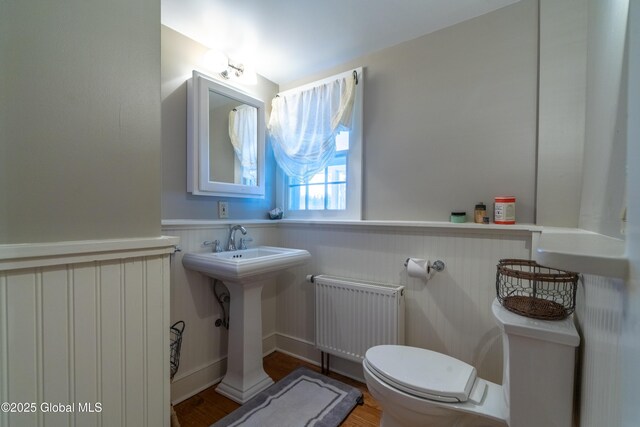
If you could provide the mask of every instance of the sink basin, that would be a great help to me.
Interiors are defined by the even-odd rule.
[[[256,277],[262,279],[270,277],[284,269],[304,263],[311,257],[307,250],[265,246],[260,246],[249,249],[216,253],[186,253],[183,257],[182,263],[186,268],[197,271],[208,276],[225,281],[233,281],[239,284],[253,282]]]
[[[229,326],[227,370],[223,379],[216,389],[217,392],[239,403],[243,404],[261,391],[269,387],[274,382],[263,369],[262,356],[263,352],[262,345],[261,295],[263,286],[282,270],[304,263],[310,258],[309,252],[305,250],[263,246],[249,249],[216,253],[185,253],[182,259],[184,267],[223,281],[230,293]]]

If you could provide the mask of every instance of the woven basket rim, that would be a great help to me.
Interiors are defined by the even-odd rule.
[[[572,283],[577,282],[579,275],[578,273],[563,270],[538,264],[537,261],[520,259],[500,259],[496,269],[502,274],[511,277],[541,281],[553,282]],[[548,272],[529,272],[511,268],[511,266],[527,266],[535,268],[543,268],[549,270]]]

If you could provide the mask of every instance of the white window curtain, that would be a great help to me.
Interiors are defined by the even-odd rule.
[[[257,179],[257,108],[243,104],[233,109],[229,114],[229,136],[235,152],[241,167],[241,176],[244,185],[256,185]]]
[[[272,101],[272,110],[268,127],[269,134],[276,161],[286,174],[296,179],[305,180],[325,168],[335,153],[335,135],[341,131],[351,129],[356,83],[353,77],[345,77],[313,88],[279,96]]]

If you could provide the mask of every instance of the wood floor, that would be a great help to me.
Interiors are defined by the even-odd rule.
[[[212,424],[240,406],[231,400],[215,392],[213,386],[178,404],[175,408],[181,427],[208,427]],[[364,405],[357,405],[341,426],[346,427],[378,427],[382,409],[369,393],[365,384],[331,372],[330,377],[360,389],[364,397]],[[264,358],[264,369],[276,382],[300,366],[304,366],[320,373],[319,367],[293,357],[278,352],[274,352]],[[277,426],[263,426],[267,427],[279,427]]]

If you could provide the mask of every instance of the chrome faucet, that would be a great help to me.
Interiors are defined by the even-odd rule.
[[[234,251],[238,248],[236,248],[235,237],[235,231],[240,230],[243,235],[247,235],[247,231],[243,226],[239,225],[234,225],[230,227],[230,228],[228,240],[226,250],[229,251]]]

